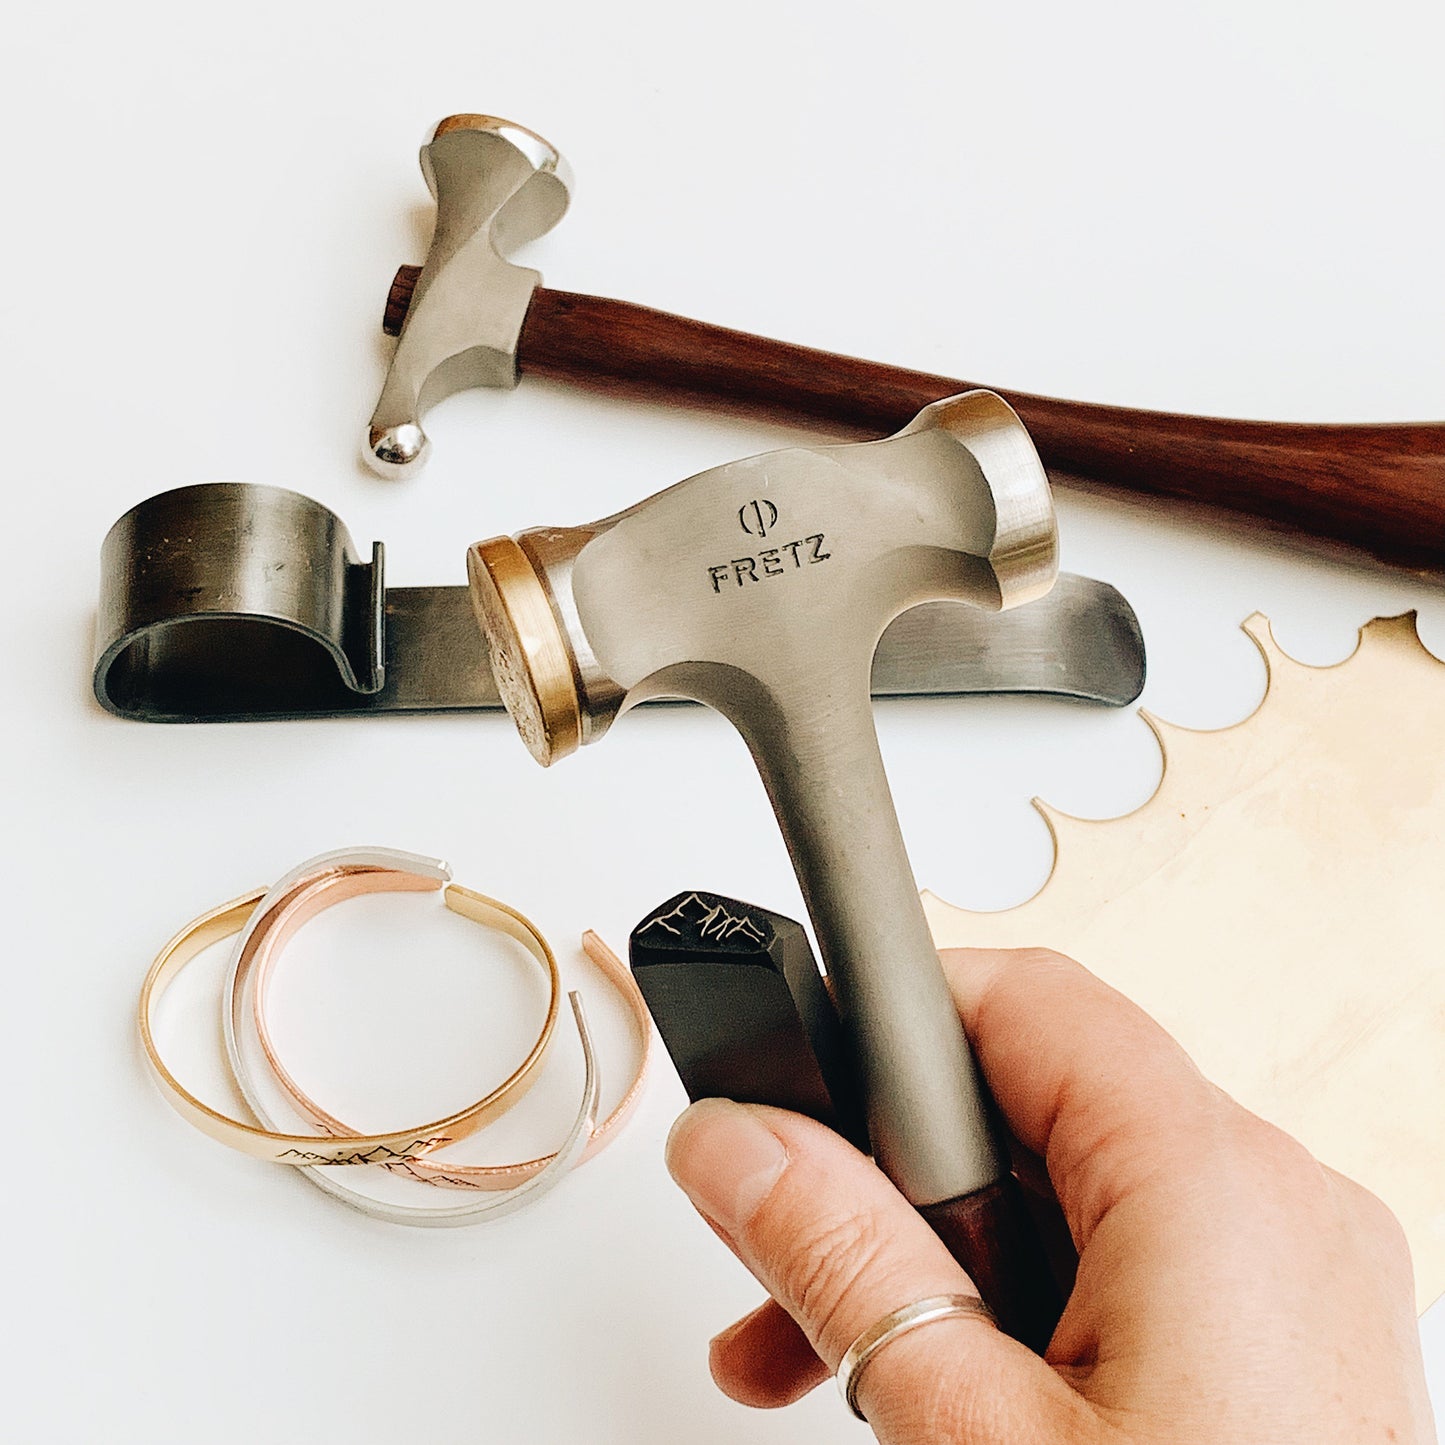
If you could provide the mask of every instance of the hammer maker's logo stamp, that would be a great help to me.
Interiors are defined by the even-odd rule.
[[[721,594],[724,589],[739,588],[828,560],[832,554],[824,549],[825,535],[819,533],[764,549],[756,554],[709,566],[708,572],[712,593]],[[738,511],[739,524],[747,535],[764,538],[775,528],[779,518],[778,507],[767,498],[748,501]]]
[[[778,510],[774,503],[766,499],[757,499],[747,503],[739,509],[739,521],[743,531],[748,534],[760,538],[766,537],[776,524],[778,519]]]

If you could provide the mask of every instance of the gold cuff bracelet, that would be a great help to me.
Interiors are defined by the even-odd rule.
[[[209,946],[244,929],[258,907],[274,890],[258,889],[206,913],[186,925],[157,955],[141,988],[138,1025],[147,1060],[166,1098],[186,1120],[214,1139],[255,1158],[293,1165],[352,1165],[408,1161],[468,1137],[513,1105],[534,1081],[559,1016],[561,978],[551,949],[531,922],[506,905],[451,884],[442,895],[447,907],[467,918],[499,929],[520,942],[545,969],[551,993],[542,1029],[522,1061],[501,1084],[479,1100],[454,1114],[413,1128],[337,1138],[282,1133],[245,1124],[203,1103],[180,1084],[160,1057],[151,1025],[157,1001],[186,964]],[[403,872],[391,867],[337,866],[323,869],[267,907],[264,922],[283,938],[313,912],[318,893],[329,903],[370,891],[434,891],[442,887],[448,875],[444,865],[431,863],[430,873]],[[253,944],[257,930],[247,930]]]

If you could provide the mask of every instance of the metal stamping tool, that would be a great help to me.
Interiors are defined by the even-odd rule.
[[[165,492],[136,505],[115,524],[104,542],[93,687],[102,706],[124,717],[153,722],[220,721],[501,709],[466,586],[386,588],[381,542],[364,561],[342,520],[320,503],[284,488],[213,482]],[[1124,597],[1106,583],[1066,575],[1036,608],[994,617],[947,602],[917,607],[889,627],[873,665],[875,695],[1009,693],[1054,694],[1122,707],[1135,699],[1144,685],[1145,655],[1137,620]]]
[[[689,1098],[720,1097],[790,1109],[823,1122],[863,1150],[868,1148],[866,1127],[839,1020],[802,925],[785,916],[724,896],[696,890],[678,894],[649,912],[632,931],[629,943],[630,966]]]
[[[893,619],[921,602],[949,599],[996,611],[1045,596],[1057,571],[1057,538],[1048,482],[1029,437],[1008,405],[990,392],[973,392],[926,407],[904,431],[882,442],[778,451],[701,473],[613,517],[580,527],[539,529],[478,543],[468,555],[470,578],[504,701],[534,758],[545,765],[602,736],[621,711],[648,698],[683,696],[711,705],[735,724],[751,751],[784,834],[829,976],[862,1092],[874,1157],[962,1263],[1007,1330],[1037,1349],[1045,1347],[1062,1304],[1042,1248],[1028,1219],[927,927],[879,753],[869,698],[869,668],[879,636]]]

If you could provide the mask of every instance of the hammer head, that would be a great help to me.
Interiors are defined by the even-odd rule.
[[[1026,431],[1002,398],[979,390],[933,404],[897,435],[879,442],[783,450],[733,463],[693,477],[613,517],[576,529],[541,529],[476,544],[468,555],[472,592],[504,701],[534,757],[545,765],[599,736],[622,709],[650,697],[683,696],[713,705],[753,740],[762,717],[804,700],[809,708],[867,705],[870,667],[879,636],[896,616],[924,601],[955,598],[995,611],[1046,593],[1056,574],[1057,538],[1047,479]]]
[[[1006,403],[989,392],[973,392],[927,407],[905,430],[882,442],[778,451],[703,473],[613,517],[574,531],[536,531],[480,544],[468,556],[473,595],[486,630],[500,692],[535,757],[545,764],[599,735],[622,708],[649,697],[679,696],[710,704],[733,722],[749,747],[781,827],[838,1001],[839,1015],[865,1103],[868,1136],[879,1163],[911,1202],[922,1205],[965,1200],[997,1181],[1008,1167],[919,902],[873,728],[869,684],[873,652],[890,621],[920,603],[953,599],[996,610],[1047,592],[1055,576],[1057,539],[1047,479],[1026,432]]]
[[[455,391],[481,385],[512,387],[517,381],[516,349],[523,319],[541,274],[506,260],[508,251],[548,232],[568,206],[571,181],[565,161],[551,145],[536,133],[496,117],[458,114],[441,122],[420,154],[421,168],[437,205],[436,226],[427,259],[420,272],[376,410],[369,423],[365,455],[374,471],[397,476],[422,463],[428,447],[420,416],[432,404]]]

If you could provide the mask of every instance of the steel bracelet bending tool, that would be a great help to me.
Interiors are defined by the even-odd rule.
[[[507,708],[534,757],[545,765],[602,736],[620,712],[647,697],[683,695],[712,706],[733,722],[750,749],[778,818],[834,989],[876,1159],[961,1263],[1006,1330],[1041,1352],[1063,1306],[1042,1245],[1029,1220],[927,927],[883,768],[869,700],[868,670],[879,636],[894,618],[922,601],[948,598],[993,610],[1031,602],[1047,593],[1057,570],[1057,537],[1048,481],[1026,431],[1005,402],[988,392],[976,392],[928,406],[899,434],[882,442],[778,451],[701,473],[612,517],[573,528],[548,527],[478,543],[467,558],[474,594]],[[732,568],[749,518],[767,517],[771,536],[753,543],[750,569]]]
[[[93,688],[99,703],[122,717],[149,722],[193,722],[488,710],[502,707],[465,586],[386,588],[383,544],[374,542],[370,561],[362,561],[342,520],[318,502],[282,488],[213,482],[176,489],[139,502],[112,527],[104,542]],[[1048,597],[1027,610],[995,617],[945,601],[907,611],[886,630],[873,663],[872,688],[878,695],[1043,693],[1123,707],[1139,696],[1146,663],[1138,621],[1126,600],[1108,584],[1066,574]],[[729,555],[766,549],[767,509],[742,523]]]
[[[283,1063],[272,1039],[267,1012],[268,983],[284,942],[280,905],[320,874],[339,869],[382,867],[403,871],[432,866],[434,861],[379,848],[328,853],[301,865],[276,884],[235,943],[225,992],[224,1031],[229,1061],[247,1102],[263,1123],[275,1128],[254,1080],[263,1066],[302,1116],[331,1136],[343,1136],[359,1132],[314,1101]],[[604,1121],[596,1122],[596,1101],[578,1117],[588,1117],[588,1127],[569,1156],[573,1133],[557,1153],[509,1165],[464,1164],[432,1156],[402,1161],[384,1161],[380,1167],[420,1182],[452,1189],[490,1192],[512,1190],[540,1175],[564,1172],[568,1163],[558,1164],[559,1155],[580,1163],[600,1152],[622,1129],[638,1103],[649,1064],[652,1034],[647,1006],[630,972],[595,933],[589,931],[581,939],[584,951],[623,1000],[638,1043],[638,1063],[616,1106]],[[263,1058],[253,1066],[242,1041],[252,1037]],[[587,1033],[582,1031],[582,1046],[590,1070],[592,1050]],[[472,1212],[472,1218],[496,1216],[483,1204]],[[326,1189],[331,1182],[310,1173],[311,1180]],[[331,900],[319,897],[314,907],[326,907]],[[538,1191],[534,1189],[519,1198],[536,1199]],[[481,897],[462,889],[468,900]],[[581,1000],[573,993],[574,1011]]]

